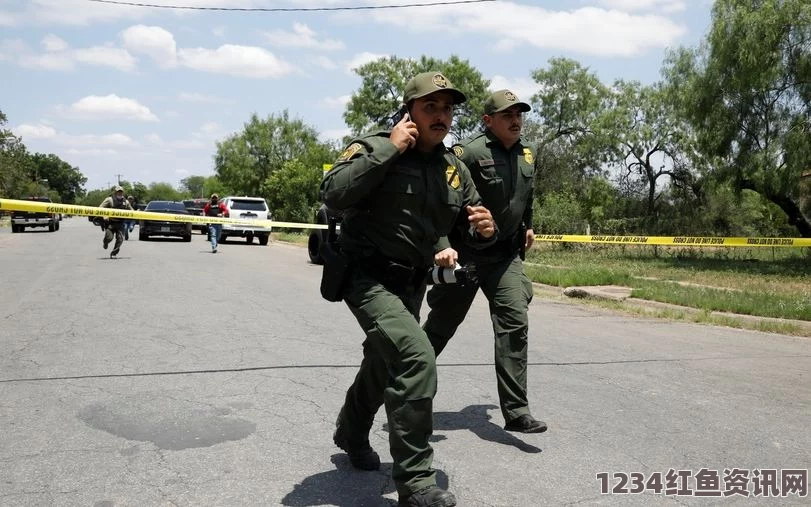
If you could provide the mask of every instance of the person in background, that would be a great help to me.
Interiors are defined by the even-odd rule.
[[[203,212],[204,215],[210,217],[220,217],[224,216],[226,209],[224,203],[219,202],[218,194],[212,193],[209,201],[204,205]],[[218,223],[210,223],[208,226],[208,235],[211,245],[212,253],[217,253],[218,242],[222,229],[222,224]]]
[[[437,255],[458,255],[459,263],[475,265],[479,285],[433,285],[426,298],[430,311],[423,326],[438,356],[461,324],[480,287],[488,301],[495,339],[494,353],[498,395],[506,430],[524,433],[540,433],[547,430],[547,424],[530,415],[527,390],[528,307],[533,295],[531,282],[523,270],[523,252],[532,245],[534,238],[532,219],[534,169],[534,150],[521,137],[523,114],[531,109],[530,105],[519,100],[512,91],[504,89],[493,92],[485,103],[483,117],[484,131],[455,145],[453,151],[468,167],[484,205],[493,212],[499,231],[499,242],[485,249],[472,250],[457,236],[449,235],[451,249],[442,251]]]
[[[105,233],[103,241],[103,248],[106,250],[111,242],[115,239],[115,243],[110,255],[111,259],[116,257],[120,251],[121,246],[124,240],[123,227],[124,229],[124,220],[119,218],[112,217],[105,219],[104,226]],[[103,200],[99,207],[104,208],[111,208],[117,210],[132,210],[132,207],[127,199],[124,198],[124,189],[120,186],[115,186],[113,195],[108,197]]]

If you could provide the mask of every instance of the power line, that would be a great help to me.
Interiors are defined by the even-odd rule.
[[[145,3],[114,0],[87,0],[92,2],[127,6],[171,9],[209,11],[233,11],[264,12],[301,12],[334,11],[368,10],[385,9],[395,9],[413,7],[428,7],[448,5],[469,4],[492,2],[497,0],[458,0],[442,1],[396,5],[360,6],[334,7],[298,8],[246,8],[224,7],[207,7],[172,5],[162,5]]]

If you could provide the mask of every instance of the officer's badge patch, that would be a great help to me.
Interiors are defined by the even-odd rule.
[[[453,147],[453,151],[455,155],[459,158],[460,158],[463,156],[464,150],[462,146],[461,146],[458,145]]]
[[[359,143],[353,143],[342,152],[338,159],[338,162],[342,162],[350,159],[363,148],[363,145]]]
[[[507,91],[504,96],[506,100],[512,102],[516,101],[517,98],[513,92]]]
[[[458,189],[461,184],[459,173],[456,167],[452,166],[448,166],[446,170],[446,175],[448,184],[454,189]]]
[[[432,80],[433,84],[440,88],[446,88],[448,85],[447,79],[441,74],[437,73],[432,78]]]
[[[533,156],[531,150],[528,148],[524,148],[523,151],[525,161],[529,164],[533,164]]]

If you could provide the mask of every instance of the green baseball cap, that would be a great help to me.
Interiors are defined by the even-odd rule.
[[[491,115],[495,113],[503,111],[511,107],[518,105],[521,112],[527,112],[531,110],[531,106],[528,104],[519,100],[516,94],[506,88],[492,93],[485,103],[484,110],[484,114]]]
[[[405,87],[403,98],[403,103],[407,104],[411,101],[418,98],[424,97],[432,93],[440,91],[446,91],[451,92],[454,98],[454,104],[459,104],[467,101],[466,96],[452,85],[450,81],[440,72],[433,71],[418,74],[409,80]]]

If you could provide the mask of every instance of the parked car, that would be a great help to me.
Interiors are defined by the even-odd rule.
[[[153,236],[173,236],[182,237],[184,241],[190,242],[192,233],[192,223],[187,223],[170,221],[148,220],[139,220],[139,240],[147,240]],[[144,211],[149,212],[185,215],[189,214],[182,202],[178,201],[150,201],[146,206]]]
[[[254,220],[271,220],[271,213],[264,198],[258,197],[243,197],[229,196],[220,200],[225,204],[226,210],[224,216],[230,218],[234,218]],[[254,237],[257,237],[260,245],[267,245],[272,231],[272,227],[259,225],[255,226],[230,224],[223,224],[220,242],[225,243],[228,237],[238,236],[246,238],[247,243],[252,243]]]
[[[316,229],[311,231],[308,240],[308,252],[310,260],[313,264],[323,264],[323,259],[321,253],[321,245],[327,241],[328,233],[328,229]],[[330,218],[334,218],[339,224],[342,217],[342,212],[330,209],[323,205],[316,211],[314,223],[319,224],[328,225]],[[336,227],[336,234],[339,234],[340,229]]]
[[[50,232],[59,231],[60,219],[55,213],[19,211],[12,211],[11,216],[11,227],[13,233],[24,232],[25,228],[30,227],[47,227]],[[31,196],[21,200],[33,201],[45,203],[52,203],[51,199],[47,197],[39,197]]]
[[[189,214],[203,216],[203,209],[208,200],[204,199],[191,199],[182,201]],[[193,230],[199,230],[203,234],[208,234],[208,225],[204,223],[195,223],[191,225]]]

